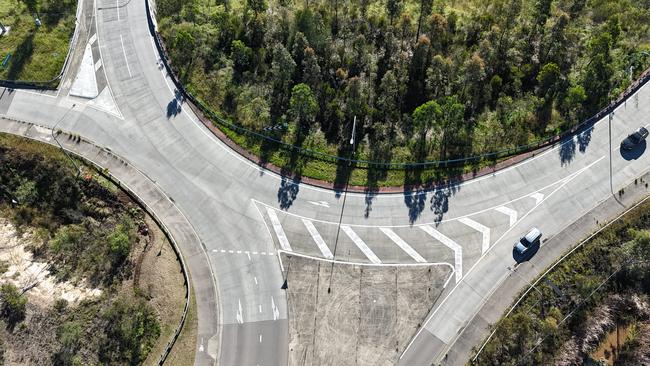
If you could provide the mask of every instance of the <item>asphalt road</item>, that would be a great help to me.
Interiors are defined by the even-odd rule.
[[[433,190],[380,195],[348,194],[338,246],[334,245],[343,198],[339,193],[286,180],[247,161],[215,138],[177,97],[173,84],[162,67],[147,25],[144,1],[96,0],[96,36],[89,39],[105,76],[98,99],[89,101],[67,95],[64,89],[55,95],[21,91],[0,94],[0,115],[58,128],[78,134],[128,160],[159,187],[181,211],[194,228],[208,256],[215,278],[205,271],[192,276],[199,306],[199,343],[196,348],[198,364],[244,365],[286,365],[288,351],[287,309],[278,250],[286,250],[324,260],[370,263],[381,266],[432,263],[450,266],[455,270],[444,292],[408,349],[402,351],[401,365],[425,365],[442,361],[464,328],[509,274],[507,267],[514,265],[511,245],[532,225],[539,227],[546,238],[552,237],[649,169],[646,155],[641,150],[625,155],[617,151],[618,144],[633,128],[650,123],[650,86],[645,86],[611,117],[611,144],[608,118],[598,122],[590,130],[520,164],[488,176]],[[490,306],[501,312],[512,301],[506,296]],[[570,242],[553,243],[559,251]]]

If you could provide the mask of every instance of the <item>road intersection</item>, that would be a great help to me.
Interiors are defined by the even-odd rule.
[[[430,189],[371,196],[348,192],[338,242],[335,248],[342,203],[340,192],[293,182],[266,170],[237,154],[208,131],[185,104],[163,67],[149,31],[145,1],[97,0],[94,5],[97,32],[88,38],[106,79],[99,93],[107,89],[115,105],[107,109],[97,105],[97,101],[81,99],[61,91],[55,95],[28,91],[5,92],[0,99],[0,115],[49,127],[58,123],[58,128],[78,134],[125,158],[162,190],[195,228],[215,277],[207,278],[192,274],[193,287],[206,289],[196,293],[199,310],[199,343],[196,348],[197,364],[244,365],[287,365],[288,351],[287,299],[281,287],[284,281],[279,251],[322,260],[381,266],[422,265],[442,265],[454,268],[445,290],[407,349],[401,349],[400,365],[430,365],[432,361],[443,362],[462,330],[486,302],[513,265],[512,243],[531,226],[538,226],[547,238],[552,237],[649,169],[645,154],[630,160],[617,150],[619,141],[634,128],[650,123],[650,86],[643,86],[628,102],[617,109],[611,120],[604,118],[584,132],[514,166],[484,177]],[[505,297],[496,308],[503,310],[513,300]],[[218,309],[200,310],[218,303]],[[140,186],[130,187],[137,193]],[[216,288],[205,287],[215,282]]]

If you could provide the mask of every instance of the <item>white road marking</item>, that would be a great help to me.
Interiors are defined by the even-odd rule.
[[[89,41],[89,45],[90,43],[91,45],[95,43],[97,39],[97,35],[95,34],[94,34],[90,37]]]
[[[234,254],[234,251],[232,250],[228,250],[229,253]]]
[[[382,262],[375,254],[366,244],[352,229],[352,228],[346,225],[341,225],[341,228],[347,235],[364,254],[372,263],[379,264]]]
[[[250,252],[247,251],[246,253],[249,260],[250,261],[252,261],[251,257]]]
[[[204,351],[204,347],[203,342],[204,344],[204,339],[202,336],[200,345],[199,350],[199,352],[203,352]]]
[[[241,324],[243,324],[243,312],[242,308],[241,301],[242,300],[238,299],[238,310],[236,316],[237,321]]]
[[[120,35],[121,43],[124,57],[127,68],[128,74],[129,72],[129,77],[132,77],[132,73],[131,72],[126,54],[125,48],[124,46],[123,39],[122,35]]]
[[[454,251],[454,256],[455,260],[454,267],[456,282],[457,284],[461,279],[463,274],[462,269],[462,247],[452,240],[430,226],[427,225],[419,227],[428,234],[433,237],[440,242]]]
[[[291,247],[284,231],[274,209],[267,207],[267,212],[279,242],[282,249],[286,251],[292,251]],[[261,253],[264,255],[264,252]]]
[[[258,281],[256,276],[254,276],[254,281],[256,285],[258,285]]]
[[[328,202],[324,201],[308,201],[310,204],[323,207],[329,208],[330,206]]]
[[[102,65],[102,60],[100,59],[98,59],[94,66],[95,73],[96,72],[97,72]]]
[[[530,195],[531,198],[535,199],[537,206],[544,198],[544,194],[537,192]]]
[[[467,218],[462,218],[458,221],[482,233],[482,241],[481,254],[485,253],[488,249],[490,244],[490,229],[487,227],[471,219]]]
[[[120,15],[119,0],[116,0],[117,17],[117,20],[120,21]]]
[[[517,211],[514,210],[505,206],[501,206],[494,209],[499,212],[509,216],[509,226],[511,227],[516,223],[517,219]]]
[[[424,263],[427,261],[418,253],[407,243],[400,237],[391,229],[383,227],[379,229],[392,240],[396,244],[417,262]]]
[[[259,334],[259,342],[262,343],[262,334]]]
[[[311,221],[302,218],[302,221],[316,243],[324,257],[329,259],[333,259],[333,255],[321,236]]]
[[[258,305],[259,311],[259,313],[262,313],[262,305],[260,304]]]
[[[274,301],[274,299],[272,295],[271,298],[271,303],[273,315],[273,320],[277,320],[279,317],[279,310],[276,305]]]

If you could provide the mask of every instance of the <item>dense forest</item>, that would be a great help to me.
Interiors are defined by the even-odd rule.
[[[650,49],[650,1],[617,0],[309,0],[301,1],[279,0],[157,0],[156,5],[159,28],[176,72],[189,90],[217,114],[238,124],[288,143],[334,154],[347,154],[353,118],[357,116],[357,157],[379,161],[416,161],[454,158],[522,145],[569,128],[599,110],[649,64],[642,51]]]

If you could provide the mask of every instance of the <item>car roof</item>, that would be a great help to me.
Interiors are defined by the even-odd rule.
[[[531,243],[538,239],[541,235],[541,231],[535,227],[533,227],[526,235],[524,238],[530,243]]]

